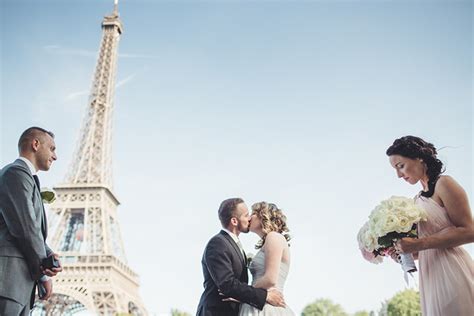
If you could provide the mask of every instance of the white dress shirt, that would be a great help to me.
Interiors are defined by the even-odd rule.
[[[241,252],[245,259],[245,253],[242,245],[237,235],[236,235],[227,229],[226,228],[222,228],[223,232],[224,231],[231,236],[231,237],[238,246],[241,251]]]
[[[26,158],[21,156],[17,159],[19,159],[23,161],[27,164],[28,167],[31,172],[32,175],[36,175],[37,173],[37,172],[32,162]]]

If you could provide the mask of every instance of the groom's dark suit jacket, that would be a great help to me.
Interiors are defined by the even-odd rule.
[[[229,234],[222,230],[221,232],[212,238],[208,243],[205,249],[202,260],[202,266],[204,277],[204,291],[200,300],[197,312],[197,316],[229,316],[238,315],[240,304],[235,302],[223,302],[222,299],[226,297],[231,297],[255,307],[261,310],[266,302],[267,291],[263,289],[254,288],[248,285],[248,274],[245,259],[238,246]],[[219,295],[219,290],[223,295]]]
[[[37,185],[25,161],[18,159],[0,170],[0,296],[25,304],[29,302],[31,307],[34,300],[34,287],[36,282],[42,274],[40,267],[41,260],[52,254],[52,251],[45,242],[47,235],[47,224],[40,189]]]

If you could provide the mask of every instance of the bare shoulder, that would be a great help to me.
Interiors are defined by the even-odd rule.
[[[277,232],[273,231],[269,233],[268,233],[265,240],[266,243],[276,244],[280,244],[284,245],[286,242],[286,240],[284,236]]]
[[[440,176],[439,180],[437,182],[436,188],[439,193],[441,197],[446,196],[448,193],[449,195],[453,194],[457,195],[458,194],[465,194],[464,190],[456,180],[452,177],[448,175],[442,175],[444,176]]]
[[[438,180],[437,183],[437,185],[444,185],[452,183],[456,183],[456,182],[452,176],[448,175],[441,175]]]
[[[464,189],[450,176],[441,176],[439,179],[435,189],[435,194],[442,200],[442,206],[444,206],[452,223],[458,227],[464,227],[472,229],[472,216],[467,195]]]

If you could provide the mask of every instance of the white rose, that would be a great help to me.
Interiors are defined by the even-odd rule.
[[[370,252],[371,252],[378,248],[379,246],[377,242],[377,238],[369,229],[369,222],[366,222],[362,227],[359,232],[357,236],[358,241],[360,249],[364,249]]]
[[[408,218],[404,216],[399,216],[401,217],[398,217],[399,222],[399,226],[396,231],[400,233],[402,232],[406,232],[410,231],[413,225],[413,222]]]

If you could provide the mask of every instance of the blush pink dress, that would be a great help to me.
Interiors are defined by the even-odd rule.
[[[455,248],[437,249],[428,249],[419,252],[419,279],[422,314],[426,316],[474,316],[474,264],[472,259],[468,252],[462,247],[453,247]],[[441,234],[455,227],[449,218],[446,209],[442,207],[433,199],[421,196],[416,197],[416,204],[425,209],[428,214],[428,220],[419,224],[418,229],[419,237],[424,237],[434,235]]]

